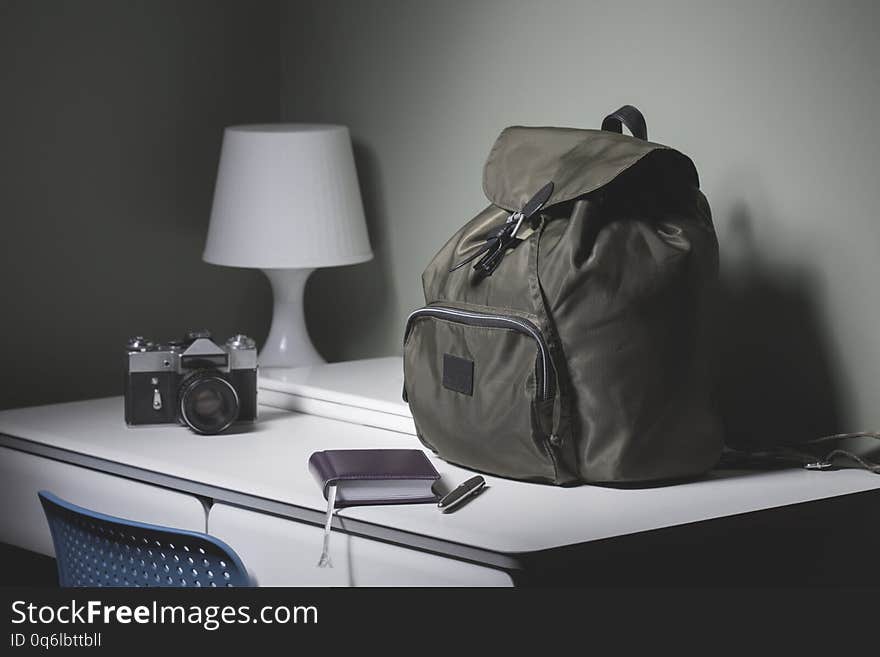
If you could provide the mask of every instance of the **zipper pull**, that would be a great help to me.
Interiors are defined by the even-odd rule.
[[[552,180],[535,194],[525,205],[522,210],[512,213],[502,225],[489,233],[486,237],[486,244],[464,260],[452,266],[448,271],[453,272],[483,255],[483,258],[473,268],[486,276],[491,275],[506,253],[508,248],[515,248],[521,240],[517,239],[516,236],[523,222],[533,216],[546,202],[552,194],[554,186]]]
[[[478,257],[484,254],[491,248],[493,243],[490,239],[487,239],[487,243],[479,249],[473,254],[464,260],[454,265],[448,270],[450,273],[458,269],[471,262]]]
[[[454,271],[473,261],[478,257],[485,254],[491,250],[494,254],[499,243],[509,229],[510,217],[506,222],[499,227],[492,230],[486,237],[486,243],[472,255],[450,268],[449,272]]]
[[[524,221],[528,220],[543,207],[553,193],[554,184],[551,180],[545,185],[525,204],[521,210],[511,214],[501,228],[491,234],[487,239],[486,254],[474,266],[474,270],[484,277],[491,276],[506,254],[509,248],[515,248],[522,240],[515,237]]]

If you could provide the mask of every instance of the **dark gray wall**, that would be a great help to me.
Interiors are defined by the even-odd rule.
[[[404,314],[421,303],[420,270],[449,235],[485,203],[480,186],[481,165],[498,131],[509,123],[596,126],[606,111],[628,101],[645,110],[652,138],[679,147],[695,159],[718,226],[728,299],[727,334],[722,344],[728,417],[744,431],[758,417],[762,431],[807,434],[880,425],[876,372],[880,370],[880,344],[875,331],[880,188],[876,183],[880,133],[871,125],[880,99],[876,4],[866,1],[666,2],[483,0],[364,0],[344,4],[303,0],[287,2],[112,1],[0,2],[0,221],[3,227],[0,283],[0,408],[119,393],[119,347],[131,332],[167,338],[192,325],[207,325],[222,335],[241,328],[262,341],[268,329],[271,292],[259,272],[210,266],[200,261],[223,125],[240,122],[296,120],[341,122],[351,127],[375,260],[367,264],[316,271],[306,291],[310,330],[319,349],[331,360],[399,353]]]
[[[205,326],[224,336],[240,329],[262,340],[268,329],[271,299],[268,284],[257,271],[216,267],[200,261],[224,125],[278,120],[279,98],[278,3],[272,2],[130,0],[0,1],[0,217],[2,248],[0,263],[0,408],[122,393],[121,350],[128,335],[139,333],[160,338],[174,337],[190,326]]]
[[[627,102],[643,109],[652,139],[675,146],[694,158],[713,209],[720,240],[728,300],[725,337],[718,346],[724,358],[725,410],[733,431],[806,437],[831,430],[880,427],[880,338],[876,329],[880,264],[880,187],[877,173],[880,145],[875,113],[880,104],[878,4],[864,0],[685,1],[535,0],[363,0],[339,10],[338,4],[314,1],[282,3],[282,120],[336,121],[351,126],[376,259],[367,265],[316,272],[307,293],[312,332],[320,349],[332,359],[399,353],[405,313],[423,302],[419,275],[429,260],[454,231],[487,203],[481,188],[482,165],[498,132],[510,124],[598,127],[604,114]]]

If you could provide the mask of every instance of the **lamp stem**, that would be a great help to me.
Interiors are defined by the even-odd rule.
[[[305,321],[303,301],[305,284],[313,269],[294,269],[262,269],[271,284],[274,302],[271,328],[265,343],[259,354],[259,363],[261,367],[282,367],[289,368],[320,364],[326,362],[315,349],[309,337]]]

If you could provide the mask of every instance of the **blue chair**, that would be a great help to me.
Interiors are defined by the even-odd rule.
[[[47,518],[55,548],[60,587],[217,587],[250,586],[252,582],[240,558],[226,543],[206,534],[141,523],[98,513],[72,504],[45,490],[38,493]]]

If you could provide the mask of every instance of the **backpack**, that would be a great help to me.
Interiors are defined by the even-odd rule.
[[[718,276],[718,245],[707,200],[699,189],[698,175],[692,160],[672,148],[648,141],[644,118],[634,107],[626,106],[606,117],[600,130],[518,126],[505,129],[494,144],[484,168],[483,189],[491,204],[458,230],[429,263],[422,276],[426,305],[408,315],[404,341],[404,388],[420,441],[443,459],[474,470],[510,478],[561,485],[585,483],[634,484],[694,477],[717,465],[724,441],[714,400],[711,302]],[[621,134],[624,124],[635,136]]]

